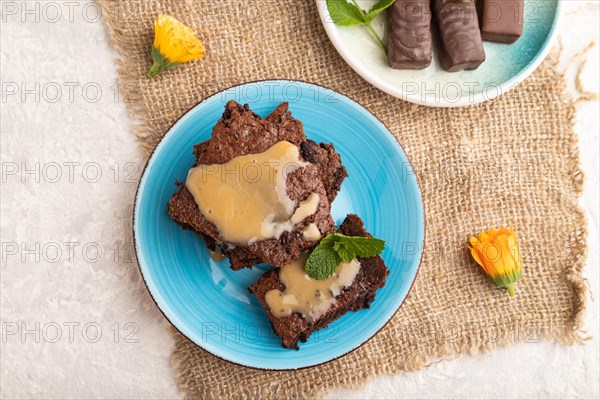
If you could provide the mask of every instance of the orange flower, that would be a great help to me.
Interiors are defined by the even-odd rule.
[[[487,275],[493,280],[496,285],[507,289],[510,296],[515,296],[515,284],[522,275],[521,260],[520,252],[518,242],[513,227],[510,231],[502,227],[498,230],[492,229],[486,232],[479,233],[477,237],[471,237],[468,246],[474,259],[484,270]]]
[[[157,18],[154,24],[155,28],[155,35],[152,53],[153,65],[147,73],[148,77],[155,77],[163,71],[179,64],[199,58],[204,58],[205,49],[203,43],[196,36],[193,30],[176,19],[168,15],[161,14]]]

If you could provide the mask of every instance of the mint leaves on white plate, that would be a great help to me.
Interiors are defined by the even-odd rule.
[[[374,18],[394,3],[395,0],[380,0],[368,11],[363,10],[359,5],[356,0],[352,0],[351,3],[345,0],[327,0],[326,2],[329,13],[333,22],[337,25],[341,26],[362,25],[366,27],[382,49],[387,55],[387,49],[381,38],[374,29],[371,24]]]

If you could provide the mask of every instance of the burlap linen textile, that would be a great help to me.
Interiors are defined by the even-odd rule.
[[[372,376],[417,370],[440,358],[464,352],[477,352],[517,342],[551,339],[568,344],[580,342],[586,287],[581,275],[586,253],[586,221],[576,202],[583,183],[573,125],[575,105],[565,91],[565,80],[548,59],[528,80],[513,91],[493,101],[467,108],[437,109],[413,105],[387,95],[365,82],[345,64],[327,38],[313,1],[258,0],[206,1],[155,1],[117,2],[101,0],[113,43],[120,55],[120,86],[132,116],[138,121],[134,128],[146,153],[150,152],[171,124],[185,111],[210,94],[239,83],[270,78],[310,80],[346,94],[366,106],[389,127],[410,157],[421,183],[427,216],[425,253],[415,285],[400,311],[378,335],[353,353],[325,365],[293,372],[267,372],[236,366],[212,356],[177,333],[173,358],[180,387],[187,398],[318,398],[334,387],[358,387]],[[521,243],[524,271],[514,299],[495,287],[470,258],[466,245],[469,235],[499,225],[515,226]],[[153,21],[158,13],[169,13],[194,29],[207,45],[207,57],[163,74],[155,79],[146,78],[153,35]]]

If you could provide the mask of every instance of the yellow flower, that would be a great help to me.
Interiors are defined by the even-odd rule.
[[[179,64],[199,58],[204,58],[205,50],[203,43],[196,36],[193,30],[172,17],[167,15],[160,14],[154,23],[155,29],[155,35],[152,53],[153,65],[147,73],[148,77],[155,77],[163,71]]]
[[[474,259],[484,270],[487,275],[500,287],[507,288],[509,295],[514,297],[515,291],[514,284],[518,281],[522,274],[520,251],[516,235],[513,228],[507,229],[502,227],[498,230],[492,229],[486,232],[482,232],[476,237],[471,237],[468,246]]]

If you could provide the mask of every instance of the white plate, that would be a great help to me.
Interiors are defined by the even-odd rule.
[[[560,0],[525,0],[524,21],[524,31],[522,37],[515,43],[510,45],[485,42],[486,60],[477,70],[452,73],[444,72],[438,64],[436,51],[434,43],[434,59],[431,66],[423,70],[395,70],[390,67],[386,56],[370,35],[366,28],[359,26],[337,26],[331,21],[325,0],[317,0],[316,4],[319,10],[321,20],[330,39],[341,56],[360,76],[379,89],[401,99],[418,104],[437,107],[451,107],[471,105],[492,99],[514,88],[534,71],[548,54],[555,36],[560,12]],[[385,30],[386,20],[384,12],[373,20],[373,26],[386,43]],[[374,0],[359,0],[360,7],[367,10],[374,4]]]

